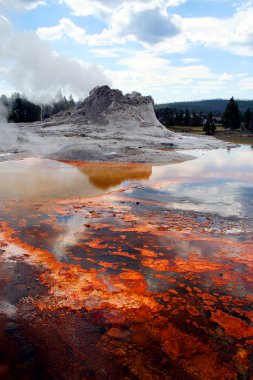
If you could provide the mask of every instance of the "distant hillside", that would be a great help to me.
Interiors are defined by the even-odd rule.
[[[187,109],[190,111],[194,111],[198,113],[202,113],[206,114],[212,111],[214,115],[223,113],[227,104],[229,101],[229,99],[212,99],[210,100],[193,101],[177,102],[161,104],[156,104],[154,109],[169,108],[173,108],[183,110]],[[243,114],[248,108],[253,109],[253,100],[237,100],[240,110]]]

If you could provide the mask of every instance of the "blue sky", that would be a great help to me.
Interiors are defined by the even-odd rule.
[[[253,0],[236,1],[228,0],[0,0],[0,36],[1,40],[0,61],[0,93],[10,94],[14,91],[18,91],[37,101],[42,102],[52,98],[60,89],[67,95],[71,92],[75,98],[84,98],[92,88],[98,85],[107,84],[124,92],[139,91],[146,95],[151,94],[157,103],[173,101],[231,97],[253,99]]]

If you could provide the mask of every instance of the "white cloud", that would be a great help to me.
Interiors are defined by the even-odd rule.
[[[238,9],[232,17],[224,19],[220,19],[212,17],[186,18],[181,18],[181,27],[186,37],[192,44],[199,45],[203,45],[207,47],[218,48],[228,51],[236,55],[253,56],[253,32],[252,28],[253,8],[248,2],[248,6]]]
[[[182,60],[181,58],[181,62],[186,63],[184,64],[188,64],[197,63],[201,61],[199,58],[183,58]]]
[[[56,40],[60,39],[65,36],[71,38],[75,41],[79,43],[82,43],[86,41],[85,37],[86,33],[84,29],[74,24],[70,19],[66,18],[62,18],[57,26],[51,27],[42,27],[38,28],[36,32],[39,37],[44,40]]]
[[[250,7],[253,6],[253,0],[241,0],[242,2],[235,4],[236,9],[238,12],[246,10]]]
[[[27,35],[26,45],[16,36],[11,36],[12,46],[7,55],[6,50],[9,44],[2,44],[0,54],[5,60],[0,63],[3,69],[7,70],[5,77],[19,90],[33,95],[37,93],[42,98],[47,91],[52,95],[59,87],[78,96],[85,96],[88,90],[96,84],[108,83],[108,77],[113,78],[113,85],[125,91],[139,90],[147,94],[153,94],[158,101],[178,93],[180,98],[198,98],[202,95],[222,96],[227,91],[233,91],[236,82],[237,95],[241,89],[247,91],[252,87],[252,76],[246,73],[231,73],[222,61],[220,70],[210,70],[201,53],[203,46],[210,49],[218,49],[242,56],[253,56],[253,31],[251,26],[253,17],[253,1],[244,2],[244,6],[234,7],[234,15],[223,19],[214,17],[184,17],[171,13],[172,7],[181,5],[186,0],[52,0],[69,6],[71,13],[80,16],[93,15],[96,27],[96,17],[103,20],[104,29],[95,33],[88,33],[88,29],[78,26],[67,12],[56,24],[49,27],[42,26],[36,30],[37,36]],[[87,55],[87,45],[92,59],[115,58],[105,61],[109,68],[113,60],[113,69],[107,69],[106,76],[99,66],[91,67],[84,63],[56,54],[48,44],[40,40],[56,41],[68,38],[76,43],[83,44]],[[41,0],[12,0],[11,6],[29,9],[45,2]],[[10,30],[10,24],[6,18],[0,16],[0,35],[4,41]],[[173,55],[183,53],[179,67],[173,64]],[[0,0],[0,5],[10,4],[10,0]],[[81,20],[85,26],[86,18]],[[181,10],[173,8],[173,12]],[[248,71],[245,67],[242,71]]]
[[[0,16],[0,36],[2,39],[4,35],[8,35],[11,31],[12,30],[12,26],[9,20],[5,17],[1,15]]]
[[[70,7],[70,8],[75,15],[79,16],[98,15],[103,18],[106,14],[110,14],[112,11],[116,11],[130,5],[130,6],[140,10],[152,9],[156,8],[165,9],[172,6],[177,6],[186,2],[186,0],[60,0],[60,3],[65,4]]]
[[[55,96],[56,92],[60,89],[66,94],[72,93],[76,97],[85,97],[91,89],[97,85],[110,84],[110,80],[106,76],[103,69],[96,65],[92,65],[60,55],[53,51],[49,44],[40,40],[35,33],[25,33],[15,34],[9,33],[8,37],[5,37],[2,44],[2,53],[0,56],[0,61],[1,67],[6,69],[5,80],[18,91],[23,93],[31,99],[44,102],[52,100]],[[0,34],[1,32],[1,21],[4,20],[0,18]]]
[[[165,99],[182,100],[182,99],[199,98],[199,96],[208,96],[213,93],[225,88],[226,83],[224,74],[213,72],[205,65],[196,63],[191,65],[181,66],[174,65],[165,58],[162,58],[150,49],[150,51],[144,50],[136,52],[129,57],[120,60],[117,62],[123,66],[121,70],[108,71],[108,76],[113,77],[113,86],[124,89],[124,91],[131,91],[134,89],[146,94],[152,93],[155,98],[156,102],[161,102]]]
[[[0,9],[15,8],[23,10],[30,10],[35,8],[41,5],[46,5],[46,0],[4,0],[0,0]]]
[[[82,16],[94,15],[100,18],[105,22],[106,26],[100,33],[86,35],[81,42],[87,43],[91,46],[108,46],[116,44],[123,44],[129,41],[137,41],[143,44],[156,44],[179,33],[179,27],[177,23],[178,19],[172,15],[168,15],[167,11],[168,7],[180,5],[187,0],[105,0],[60,0],[60,2],[69,6],[75,15]],[[38,30],[39,35],[45,39],[53,33],[55,38],[61,38],[62,25],[60,24],[52,28]],[[64,33],[69,36],[69,33]]]
[[[124,35],[133,35],[136,39],[136,40],[145,42],[149,44],[154,44],[160,42],[166,38],[174,36],[179,34],[179,30],[175,24],[172,19],[167,16],[161,14],[161,13],[157,8],[152,10],[144,10],[144,11],[132,14],[130,21],[126,27],[122,29],[121,33]]]
[[[99,12],[110,12],[110,11],[117,2],[118,1],[109,0],[104,4],[105,3],[99,1],[93,0],[60,0],[60,3],[65,4],[70,7],[74,15],[79,16],[86,16],[96,14]]]
[[[219,74],[219,79],[222,81],[232,81],[230,80],[234,79],[234,75],[232,75],[228,73],[225,72],[223,73],[220,75]]]
[[[37,32],[40,37],[51,39],[67,36],[77,42],[87,44],[93,48],[89,51],[99,58],[108,57],[115,58],[115,70],[106,70],[107,76],[113,78],[113,86],[129,92],[135,89],[147,94],[152,93],[157,101],[168,98],[169,94],[174,94],[173,99],[175,99],[177,91],[180,91],[178,97],[186,99],[213,96],[218,96],[222,92],[233,93],[233,84],[244,78],[239,78],[238,74],[233,74],[223,69],[213,71],[198,58],[190,57],[180,59],[186,65],[178,67],[168,60],[168,55],[175,53],[186,53],[193,45],[211,47],[236,52],[250,50],[250,46],[244,43],[248,30],[248,18],[243,25],[241,11],[235,11],[234,16],[224,20],[212,17],[190,18],[184,18],[177,15],[168,16],[164,11],[166,1],[138,1],[134,2],[130,1],[111,1],[107,2],[99,1],[86,3],[93,7],[92,12],[98,11],[98,5],[105,13],[107,8],[118,8],[106,18],[108,25],[101,33],[89,34],[83,29],[75,25],[70,19],[62,19],[57,26],[50,28],[40,28]],[[130,48],[128,41],[138,41],[140,45],[139,51]],[[162,25],[160,30],[155,27],[158,25]],[[172,34],[169,29],[172,25]],[[245,9],[242,14],[245,16]],[[236,31],[240,31],[239,36]],[[150,21],[154,21],[153,25]]]
[[[107,0],[60,0],[69,5],[75,14],[82,15],[93,14],[103,18],[107,26],[99,33],[87,34],[85,30],[74,24],[70,19],[64,18],[56,26],[39,28],[37,32],[41,38],[50,40],[57,39],[67,36],[80,43],[85,43],[91,46],[112,46],[116,44],[124,44],[128,41],[136,41],[145,47],[153,44],[158,52],[158,46],[161,53],[170,53],[187,51],[193,45],[226,50],[236,55],[247,56],[253,56],[253,33],[252,29],[253,9],[252,2],[247,2],[247,6],[237,8],[233,16],[225,19],[210,17],[192,17],[188,18],[177,15],[168,15],[166,10],[169,6],[178,5],[185,1],[177,0],[146,0],[127,0]],[[177,48],[173,43],[176,35],[181,45]],[[183,63],[195,63],[188,60]]]
[[[246,91],[250,90],[252,93],[253,87],[253,76],[248,76],[240,80],[240,87],[244,90],[248,90]]]
[[[57,26],[47,27],[42,27],[37,29],[37,33],[39,37],[45,40],[58,40],[65,36],[72,38],[75,42],[88,44],[91,46],[98,46],[118,44],[122,44],[128,41],[137,41],[142,44],[155,44],[179,34],[180,31],[177,25],[177,19],[174,17],[162,12],[160,8],[146,9],[147,3],[127,3],[111,15],[108,21],[108,27],[103,29],[101,33],[87,34],[85,30],[75,24],[68,18],[62,18]]]
[[[108,48],[96,48],[90,49],[90,51],[93,55],[97,57],[110,58],[119,58],[123,55],[126,55],[126,48],[110,48],[106,47]]]

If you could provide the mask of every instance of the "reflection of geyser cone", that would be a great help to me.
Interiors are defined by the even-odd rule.
[[[152,167],[149,165],[125,164],[116,163],[114,164],[99,164],[81,164],[78,168],[82,173],[86,174],[89,178],[90,183],[91,183],[98,188],[104,190],[114,186],[120,185],[123,181],[131,181],[138,180],[136,181],[144,180],[148,180],[152,173]]]

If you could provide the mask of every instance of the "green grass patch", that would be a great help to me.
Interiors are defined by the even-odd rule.
[[[223,141],[239,144],[246,144],[253,145],[253,133],[246,132],[242,131],[229,131],[225,130],[222,126],[218,126],[217,128],[216,126],[216,132],[213,136]],[[203,127],[197,126],[175,126],[167,128],[175,132],[186,133],[190,133],[198,135],[205,135],[205,132],[203,131]]]
[[[204,135],[205,133],[202,126],[173,126],[168,128],[169,129],[175,132],[186,133],[191,133],[200,135]],[[222,127],[216,127],[216,131],[224,131],[224,128]]]
[[[228,135],[221,135],[217,134],[213,136],[223,141],[239,144],[245,144],[252,145],[253,147],[253,134],[248,136],[244,136]]]

